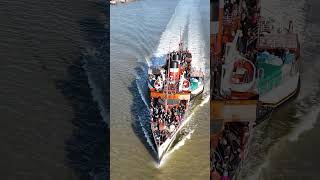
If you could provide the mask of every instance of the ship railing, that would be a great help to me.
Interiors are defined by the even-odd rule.
[[[257,39],[258,39],[258,28],[256,25],[255,27],[251,29],[251,33],[254,33],[255,35],[253,38],[251,35],[251,40],[250,38],[247,42],[247,47]]]
[[[243,159],[241,160],[239,165],[235,171],[235,173],[232,179],[232,180],[236,180],[239,179],[239,178],[241,174],[241,170],[243,169],[244,165],[249,153],[249,147],[251,143],[253,136],[252,137],[253,131],[253,125],[250,121],[249,128],[249,135],[243,147]]]
[[[270,32],[272,30],[272,26],[270,22],[270,20],[266,20],[265,18],[261,17],[260,18],[258,24],[258,28],[260,32],[260,33],[265,32]]]
[[[265,80],[264,78],[262,82],[260,79],[262,77],[259,77],[258,84],[259,90],[259,94],[262,95],[266,94],[268,92],[277,87],[281,84],[282,80],[282,76],[281,72],[280,72],[272,75],[269,75]],[[261,76],[261,73],[259,73],[259,76]],[[263,73],[263,70],[262,71]]]
[[[224,14],[224,19],[223,20],[224,24],[231,24],[232,23],[232,19],[233,19],[231,14],[226,14],[225,16]]]
[[[240,17],[236,14],[226,14],[225,16],[224,14],[223,21],[224,26],[233,26],[237,25],[238,21]]]
[[[282,81],[285,81],[294,76],[299,72],[300,66],[300,61],[298,60],[294,60],[296,61],[292,64],[291,65],[290,71],[287,72],[282,74]]]
[[[234,176],[233,174],[232,180],[238,180],[240,176],[241,172],[242,168],[243,170],[244,164],[244,160],[241,160],[240,163],[235,171]]]
[[[295,60],[295,61],[291,68],[290,75],[290,76],[294,76],[295,75],[300,71],[300,61],[299,60]]]
[[[263,11],[264,13],[265,19],[269,19],[267,21],[270,25],[271,28],[271,24],[275,25],[280,29],[278,30],[283,31],[287,25],[286,23],[282,23],[284,22],[288,22],[292,19],[289,18],[292,17],[288,14],[284,12],[281,13],[283,13],[282,16],[279,16],[279,14],[275,14],[274,11],[271,10],[265,7],[263,7]]]

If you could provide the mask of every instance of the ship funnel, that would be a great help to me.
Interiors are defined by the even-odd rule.
[[[177,54],[173,54],[172,59],[173,60],[177,60],[178,59],[178,55]]]

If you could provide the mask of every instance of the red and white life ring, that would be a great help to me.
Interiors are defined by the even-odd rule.
[[[189,91],[190,83],[188,80],[184,80],[182,86],[182,90],[185,91]]]
[[[161,90],[163,86],[163,85],[162,81],[158,80],[156,80],[154,84],[155,89],[157,90]]]

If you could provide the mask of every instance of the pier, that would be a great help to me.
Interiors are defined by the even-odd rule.
[[[110,4],[113,5],[115,5],[121,3],[128,3],[136,1],[137,0],[110,0]]]

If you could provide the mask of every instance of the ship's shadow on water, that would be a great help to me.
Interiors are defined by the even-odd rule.
[[[108,18],[109,9],[105,7],[99,7],[104,5],[97,2],[93,2],[93,6],[97,6],[101,11],[95,16],[84,19],[79,22],[80,29],[86,34],[86,39],[94,50],[94,53],[86,53],[84,49],[82,51],[83,54],[79,53],[79,58],[72,63],[68,69],[68,74],[70,78],[66,80],[60,80],[56,82],[57,87],[61,90],[62,94],[66,97],[73,109],[73,116],[72,120],[73,128],[72,136],[65,142],[66,160],[66,164],[72,168],[74,172],[80,180],[101,179],[109,179],[109,153],[110,145],[109,136],[110,132],[109,125],[103,119],[109,121],[109,79],[107,79],[109,72],[109,33],[108,23],[101,22],[101,14]],[[104,102],[106,117],[102,117],[101,109],[96,100],[97,97]],[[100,95],[93,97],[93,92],[100,92]],[[89,78],[88,71],[94,71]],[[95,84],[93,88],[92,82]]]
[[[93,99],[91,95],[91,89],[87,81],[87,77],[83,67],[83,63],[79,60],[70,67],[69,72],[72,78],[68,81],[61,81],[57,83],[59,88],[61,88],[62,92],[68,99],[73,107],[74,115],[72,121],[74,128],[72,135],[66,143],[65,149],[67,154],[66,160],[68,165],[72,168],[77,176],[82,180],[92,179],[95,174],[101,174],[98,176],[103,176],[107,177],[108,175],[109,143],[109,128],[107,123],[103,122],[97,104]]]
[[[149,98],[147,80],[147,75],[148,65],[145,63],[139,63],[140,65],[134,69],[137,76],[135,80],[133,80],[128,90],[132,93],[133,99],[133,103],[131,107],[132,117],[132,127],[136,135],[144,145],[152,158],[153,158],[156,163],[158,160],[156,153],[156,148],[153,139],[152,133],[150,129],[150,123],[148,105],[150,101]]]

